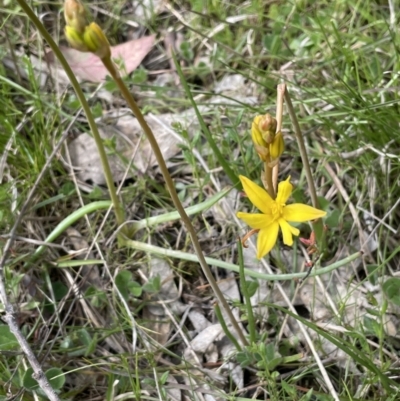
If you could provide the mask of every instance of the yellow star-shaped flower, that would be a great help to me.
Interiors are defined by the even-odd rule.
[[[272,249],[276,242],[278,237],[279,227],[281,230],[284,244],[291,246],[293,243],[293,235],[298,236],[300,232],[298,229],[290,225],[289,222],[304,222],[313,220],[325,216],[326,212],[307,205],[297,203],[295,204],[285,205],[292,192],[293,188],[289,176],[286,181],[279,182],[277,196],[275,200],[262,188],[244,176],[239,176],[245,192],[250,200],[262,213],[250,213],[238,212],[237,216],[245,222],[251,227],[259,230],[257,244],[257,258],[260,259],[266,255]]]

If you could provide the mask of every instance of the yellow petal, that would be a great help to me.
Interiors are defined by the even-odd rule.
[[[285,205],[292,192],[293,188],[292,184],[290,182],[290,176],[289,176],[286,181],[283,181],[279,183],[278,187],[278,191],[277,195],[276,202],[281,205]]]
[[[281,229],[284,243],[286,245],[292,246],[293,244],[293,235],[298,236],[300,232],[298,229],[292,226],[285,220],[281,218],[280,220],[279,218],[279,225]]]
[[[265,214],[249,213],[238,212],[237,217],[241,219],[252,228],[257,229],[264,229],[268,227],[273,221],[272,215]]]
[[[260,211],[266,214],[271,213],[271,209],[274,204],[274,202],[268,193],[262,188],[250,180],[246,177],[240,175],[239,177],[243,186],[243,188],[250,200]]]
[[[260,259],[264,257],[268,253],[269,253],[274,246],[277,240],[279,228],[279,224],[275,221],[266,228],[267,229],[263,229],[258,233],[257,248],[257,258]]]
[[[285,206],[283,210],[282,216],[285,220],[293,222],[303,222],[317,219],[325,216],[326,212],[307,205],[302,204],[298,203],[299,204],[293,204]]]

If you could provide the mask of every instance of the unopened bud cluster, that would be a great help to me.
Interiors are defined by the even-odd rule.
[[[281,132],[276,133],[277,123],[276,119],[267,113],[268,114],[256,116],[253,121],[251,130],[252,138],[255,148],[260,157],[264,162],[269,160],[272,161],[280,157],[284,150],[284,140]]]
[[[64,5],[64,15],[66,23],[65,32],[66,37],[70,45],[77,50],[84,52],[90,52],[95,54],[102,59],[110,56],[111,52],[109,43],[103,31],[97,24],[93,22],[89,24],[87,21],[87,17],[86,10],[82,3],[78,0],[65,0]]]

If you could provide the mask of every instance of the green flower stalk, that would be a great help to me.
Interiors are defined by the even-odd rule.
[[[128,105],[137,119],[148,139],[157,160],[160,169],[162,173],[173,202],[183,221],[189,233],[200,264],[206,277],[219,301],[225,310],[242,343],[247,345],[247,341],[230,308],[215,280],[203,254],[196,232],[186,212],[181,203],[157,141],[153,133],[131,93],[122,80],[118,70],[111,57],[111,51],[109,43],[105,35],[99,26],[94,23],[88,24],[82,29],[83,14],[78,0],[67,0],[65,3],[65,12],[67,25],[66,32],[67,39],[72,47],[74,47],[78,50],[88,51],[97,55],[107,69],[110,75],[117,85]]]
[[[245,192],[251,202],[263,213],[250,213],[238,212],[237,216],[248,224],[254,231],[258,231],[257,250],[257,258],[260,259],[270,252],[277,242],[279,229],[282,231],[283,241],[285,245],[293,246],[293,236],[298,236],[301,231],[289,224],[289,222],[304,222],[314,220],[325,216],[327,212],[299,203],[287,205],[286,203],[292,193],[293,187],[290,181],[290,177],[285,181],[279,183],[276,200],[272,199],[268,193],[262,188],[244,176],[239,176]]]
[[[75,49],[84,52],[91,52],[97,55],[101,58],[108,59],[112,64],[111,57],[111,51],[109,43],[101,28],[95,23],[88,23],[87,12],[83,4],[78,0],[65,0],[64,5],[64,15],[66,23],[65,31],[66,37],[70,45]],[[124,211],[117,194],[112,175],[103,143],[88,104],[80,87],[74,76],[70,77],[71,81],[84,109],[86,115],[98,150],[102,165],[104,174],[113,204],[118,226],[122,225],[121,234],[129,236],[128,227],[123,225],[125,220]],[[54,50],[58,58],[63,58],[58,48],[52,50]],[[118,236],[119,244],[123,243],[124,239],[120,236]],[[67,72],[71,68],[67,65],[63,65]],[[63,62],[67,64],[64,58]],[[68,72],[73,75],[72,71]]]

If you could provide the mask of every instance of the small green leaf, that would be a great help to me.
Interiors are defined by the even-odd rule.
[[[279,53],[282,49],[282,41],[280,35],[272,34],[267,34],[262,37],[262,43],[264,48],[267,49],[270,54],[275,55],[279,54]]]
[[[134,281],[133,281],[129,283],[128,282],[128,286],[129,290],[134,297],[137,298],[141,296],[142,292],[143,292],[142,287],[138,282]]]
[[[170,372],[169,371],[165,371],[167,372],[164,372],[160,379],[160,384],[164,385],[166,382],[168,378]]]
[[[98,341],[97,338],[98,337],[96,333],[95,334],[91,342],[88,346],[86,350],[84,355],[87,356],[91,355],[95,350],[97,346]]]
[[[280,357],[276,357],[278,358],[273,358],[272,360],[268,361],[268,370],[272,371],[275,370],[276,367],[282,363],[282,358]]]
[[[252,361],[251,361],[250,357],[247,352],[240,352],[236,355],[236,359],[238,363],[239,363],[241,367],[246,367],[250,365]]]
[[[103,113],[103,108],[101,103],[99,102],[91,106],[91,110],[93,114],[94,117],[97,118],[101,117]]]
[[[383,291],[389,301],[398,306],[400,306],[400,278],[393,277],[386,280],[383,285]]]
[[[270,343],[266,346],[265,351],[265,356],[267,361],[270,361],[274,359],[277,354],[276,355],[275,349],[275,345],[272,343]]]
[[[33,379],[32,375],[34,372],[32,368],[28,368],[25,372],[23,378],[23,385],[26,389],[33,390],[39,387],[37,381],[34,379]]]
[[[317,197],[318,201],[320,210],[321,209],[327,211],[329,208],[331,204],[331,202],[325,198],[321,196],[319,196]]]
[[[161,287],[161,277],[158,275],[153,278],[153,284],[156,291],[156,292],[160,291]]]
[[[240,109],[236,116],[235,123],[236,126],[239,126],[241,124],[244,112],[245,112],[245,109],[242,109],[241,111]]]
[[[155,383],[154,379],[150,378],[145,378],[142,380],[142,384],[155,388],[156,386],[156,381]]]
[[[284,380],[282,380],[281,385],[283,390],[293,399],[297,399],[297,390],[295,387]]]
[[[150,278],[148,282],[147,283],[143,285],[143,291],[151,293],[158,293],[161,287],[161,280],[159,275],[156,276],[151,278]]]
[[[60,187],[59,193],[64,195],[67,196],[68,196],[74,193],[75,192],[75,188],[74,184],[70,181],[69,181],[65,183]]]
[[[190,61],[194,58],[194,54],[191,45],[187,42],[182,42],[180,46],[181,55],[185,60]]]
[[[311,398],[313,394],[313,389],[311,389],[299,400],[302,401],[309,401]]]
[[[18,347],[18,342],[15,337],[11,332],[8,326],[6,325],[0,325],[0,350],[2,351],[6,350],[10,350]]]
[[[364,326],[365,329],[370,333],[380,338],[381,336],[382,327],[381,326],[376,320],[371,318],[367,316],[365,316],[363,320]]]
[[[86,329],[82,328],[83,329],[79,329],[76,333],[76,335],[82,345],[87,346],[88,346],[91,344],[92,340],[92,338],[88,331]]]
[[[331,228],[335,228],[339,226],[340,222],[340,218],[341,214],[339,211],[340,210],[333,210],[326,219],[325,222],[327,226]]]
[[[256,291],[258,290],[259,286],[258,282],[254,280],[250,280],[246,281],[246,284],[248,295],[251,298],[254,294],[255,296]]]
[[[114,135],[110,138],[103,138],[103,143],[106,148],[110,151],[112,152],[112,154],[116,152],[116,136]]]
[[[126,270],[119,272],[115,279],[115,283],[122,296],[127,300],[129,297],[129,287],[128,283],[132,282],[133,281],[132,277],[132,273]]]
[[[52,283],[52,284],[54,295],[57,302],[61,300],[68,292],[68,289],[65,284],[60,281],[56,281]]]
[[[370,282],[374,285],[376,285],[377,282],[379,277],[378,272],[379,265],[377,264],[369,264],[371,265],[366,265],[366,269],[368,273],[368,278]]]
[[[107,296],[105,292],[94,287],[90,287],[86,290],[85,295],[85,299],[89,300],[92,305],[96,307],[100,307],[108,302]]]
[[[62,370],[58,368],[51,368],[45,372],[45,375],[49,381],[51,386],[56,390],[59,390],[64,386],[65,382],[65,376]]]
[[[112,77],[108,76],[106,77],[106,81],[103,87],[106,91],[111,92],[117,91],[118,87],[115,81],[110,78]]]
[[[92,191],[88,194],[89,199],[94,200],[99,200],[104,199],[104,194],[100,187],[96,185],[95,185]]]
[[[132,75],[131,80],[132,83],[137,85],[146,83],[148,80],[148,74],[146,69],[141,66],[139,68],[134,71]]]

